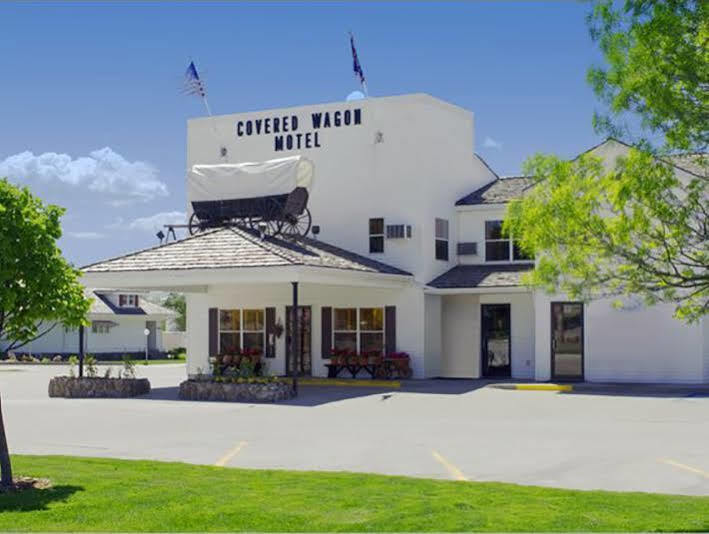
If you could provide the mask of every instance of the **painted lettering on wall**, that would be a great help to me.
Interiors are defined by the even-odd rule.
[[[325,129],[362,125],[362,112],[360,108],[333,111],[312,112],[307,120],[303,121],[296,115],[240,120],[236,122],[236,137],[240,138],[264,135],[273,135],[274,149],[277,152],[295,150],[321,148],[320,132]],[[302,122],[307,124],[304,131],[299,130]]]

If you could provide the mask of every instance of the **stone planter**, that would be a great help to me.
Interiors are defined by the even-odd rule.
[[[266,403],[282,401],[295,397],[292,384],[283,382],[257,383],[219,383],[201,380],[186,380],[179,385],[179,399],[187,400],[242,402],[261,402]]]
[[[49,383],[48,391],[49,397],[80,398],[122,398],[133,397],[149,393],[151,388],[147,378],[75,378],[62,376],[52,378]]]

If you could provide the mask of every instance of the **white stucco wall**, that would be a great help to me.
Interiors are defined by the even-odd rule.
[[[320,239],[368,256],[368,218],[384,217],[386,224],[410,224],[413,228],[413,239],[385,239],[385,252],[370,257],[412,272],[418,280],[425,283],[455,264],[456,229],[455,201],[488,181],[490,173],[473,155],[474,134],[472,113],[424,94],[406,95],[236,114],[189,120],[188,125],[187,165],[267,160],[302,153],[314,162],[316,176],[309,203],[314,224],[321,226]],[[301,133],[318,131],[321,147],[284,152],[274,150],[274,134],[237,137],[236,126],[240,121],[296,115]],[[313,130],[311,113],[361,108],[362,124]],[[450,220],[449,261],[434,260],[434,221],[436,217]],[[228,149],[228,159],[220,158],[219,149],[222,145]],[[379,132],[383,142],[375,142]]]
[[[425,347],[424,294],[418,288],[390,289],[340,287],[301,283],[299,287],[299,306],[311,306],[312,316],[312,376],[327,376],[327,370],[321,352],[321,310],[322,306],[335,307],[381,307],[393,304],[397,309],[397,350],[407,352],[411,355],[414,377],[426,377]],[[236,308],[257,308],[276,307],[276,319],[286,326],[285,308],[292,303],[292,289],[290,284],[273,284],[268,285],[230,286],[211,286],[206,294],[187,294],[187,322],[189,329],[187,339],[188,361],[188,371],[190,375],[209,372],[208,351],[208,309],[214,307],[223,309]],[[276,342],[276,357],[266,359],[271,374],[283,374],[285,370],[285,332]]]
[[[443,295],[442,318],[442,339],[443,351],[441,361],[441,376],[477,378],[481,376],[480,348],[481,344],[481,304],[510,304],[510,328],[511,378],[532,378],[534,374],[534,301],[531,293],[521,292],[519,293],[502,293],[451,295]]]
[[[110,320],[118,325],[111,328],[109,333],[101,334],[92,332],[91,325],[85,328],[85,353],[140,352],[145,350],[146,344],[146,337],[143,332],[146,327],[146,316],[111,316],[97,320]],[[64,354],[71,353],[78,354],[78,330],[66,331],[63,326],[59,325],[45,335],[18,349],[17,352],[27,352],[37,354]],[[162,350],[162,343],[159,329],[156,339],[156,350]]]
[[[476,378],[480,376],[481,369],[480,362],[480,314],[479,295],[442,295],[442,341],[441,376],[453,378]]]
[[[647,308],[642,306],[633,309],[619,310],[612,307],[612,300],[604,299],[584,305],[584,379],[593,382],[699,383],[706,380],[703,373],[703,337],[701,325],[686,325],[672,317],[673,309],[672,305],[659,305]],[[551,380],[550,317],[550,301],[565,301],[564,297],[551,297],[537,293],[535,297],[536,315],[536,359],[535,378],[539,380]]]

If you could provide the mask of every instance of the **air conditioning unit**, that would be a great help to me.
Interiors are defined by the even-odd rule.
[[[412,238],[412,225],[396,224],[394,225],[386,225],[386,235],[387,239],[408,239]]]
[[[472,255],[477,255],[477,242],[459,242],[457,245],[457,253],[459,256]]]

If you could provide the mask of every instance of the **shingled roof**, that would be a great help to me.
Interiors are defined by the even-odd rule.
[[[303,238],[293,241],[268,236],[262,239],[252,230],[236,227],[230,227],[202,232],[184,239],[88,265],[81,269],[87,273],[151,271],[202,269],[275,267],[282,266],[307,266],[364,272],[411,276],[408,272],[311,238]]]
[[[455,206],[489,204],[502,204],[521,197],[524,192],[533,184],[533,178],[521,176],[499,178],[476,190],[457,201]]]
[[[175,316],[176,312],[142,298],[139,299],[139,306],[135,308],[127,307],[120,307],[115,305],[106,297],[106,293],[110,293],[113,291],[91,290],[85,290],[86,296],[93,299],[89,313],[91,314],[110,315],[159,315],[169,317]]]
[[[486,288],[503,287],[513,287],[521,285],[521,276],[533,268],[533,264],[514,264],[510,265],[458,265],[428,283],[428,286],[440,289]]]

